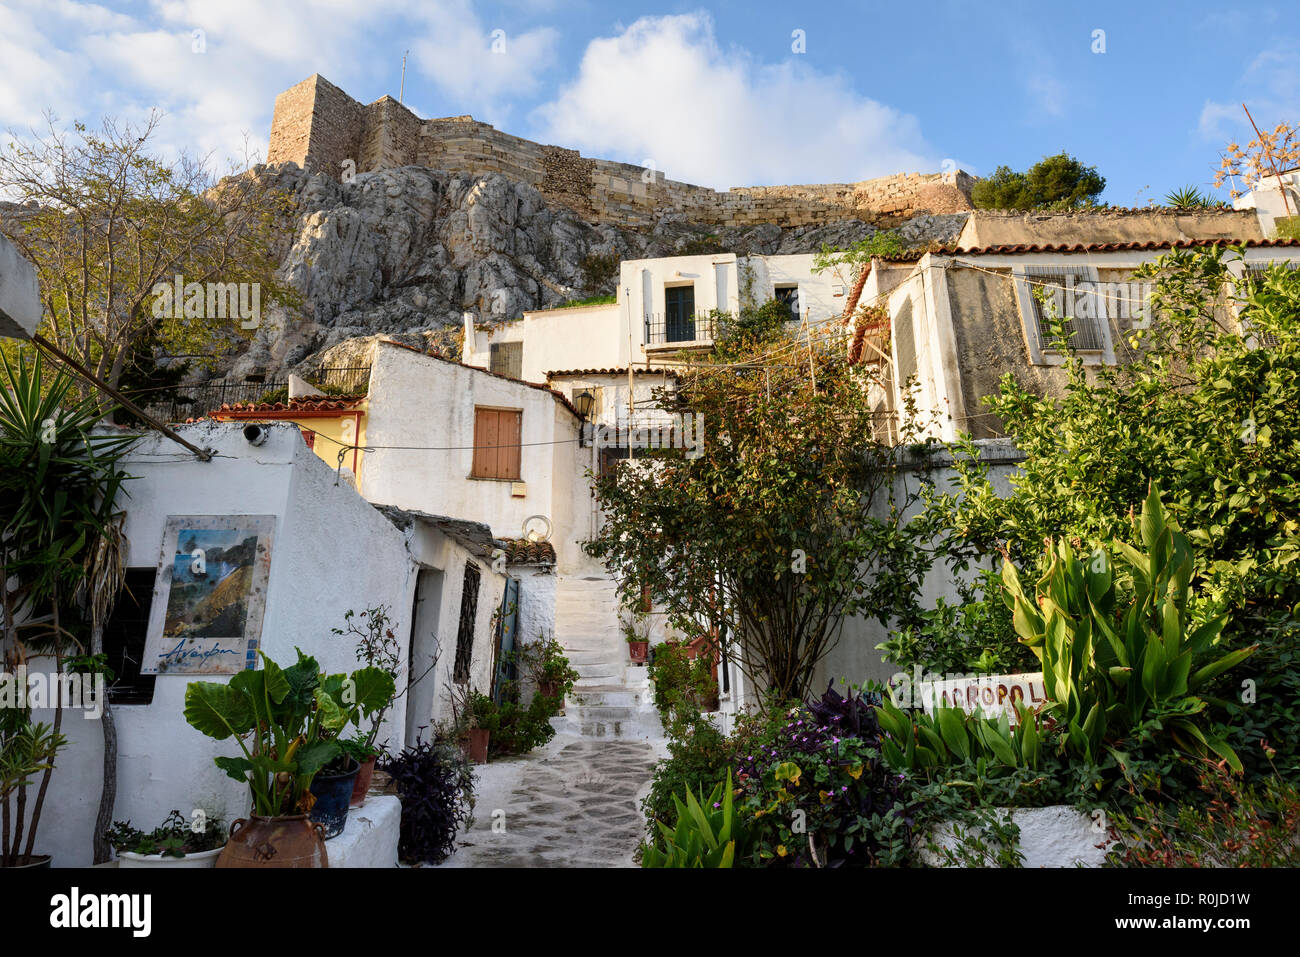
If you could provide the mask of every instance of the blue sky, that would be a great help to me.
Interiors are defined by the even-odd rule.
[[[226,156],[265,151],[275,94],[317,71],[365,103],[398,91],[403,50],[409,50],[404,102],[422,116],[472,114],[509,132],[632,163],[652,162],[671,178],[713,186],[852,181],[900,171],[934,171],[951,164],[984,175],[1001,163],[1020,169],[1062,148],[1097,168],[1109,181],[1103,199],[1117,205],[1141,205],[1187,183],[1209,189],[1220,148],[1252,138],[1240,105],[1244,99],[1262,127],[1300,120],[1300,22],[1287,4],[1252,4],[1235,13],[1220,3],[957,3],[782,3],[472,2],[468,0],[157,0],[96,4],[65,0],[0,0],[0,127],[23,132],[49,107],[63,120],[138,119],[155,107],[168,114],[158,134],[159,148]]]

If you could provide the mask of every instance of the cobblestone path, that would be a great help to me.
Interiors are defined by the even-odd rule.
[[[477,769],[475,825],[461,836],[459,849],[441,867],[634,867],[633,854],[644,832],[639,800],[648,788],[654,765],[662,753],[649,741],[560,735],[539,751],[520,758],[497,761]]]

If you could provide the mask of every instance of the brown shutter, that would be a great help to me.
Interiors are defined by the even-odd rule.
[[[516,479],[520,478],[521,462],[521,411],[475,408],[474,446],[472,476],[483,478]]]
[[[496,421],[496,410],[486,409],[475,409],[474,448],[472,474],[477,477],[495,477],[496,455],[495,449]]]
[[[522,413],[517,411],[502,411],[498,413],[500,444],[498,461],[500,469],[499,478],[519,479],[521,475],[521,423]]]

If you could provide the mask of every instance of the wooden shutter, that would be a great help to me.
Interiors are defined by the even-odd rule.
[[[520,479],[521,463],[521,411],[476,408],[472,476],[481,478]]]

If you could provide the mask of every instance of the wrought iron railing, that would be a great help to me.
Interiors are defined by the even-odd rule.
[[[208,415],[226,405],[267,401],[288,390],[288,377],[259,381],[216,379],[188,386],[176,386],[147,395],[140,395],[135,399],[152,416],[166,422],[179,422]],[[318,388],[360,393],[368,389],[370,366],[320,368],[316,373],[302,376]]]
[[[669,313],[667,314],[646,314],[644,318],[645,344],[650,346],[680,344],[712,343],[716,332],[714,314],[691,314]]]

